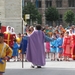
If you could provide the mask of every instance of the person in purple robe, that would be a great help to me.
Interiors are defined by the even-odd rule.
[[[39,25],[37,25],[36,28],[35,32],[34,30],[33,32],[28,38],[28,43],[27,48],[26,59],[33,64],[32,68],[35,68],[33,67],[37,66],[37,68],[41,68],[41,66],[44,66],[46,62],[45,61],[45,56],[44,43],[46,41],[51,41],[51,39],[49,37],[45,36],[45,35],[41,29],[43,28]]]

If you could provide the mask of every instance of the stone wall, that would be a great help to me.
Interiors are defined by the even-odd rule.
[[[0,0],[0,10],[2,13],[0,17],[0,21],[2,22],[2,25],[9,26],[11,26],[15,28],[15,32],[17,33],[21,32],[19,33],[22,33],[22,0]]]
[[[4,18],[5,18],[5,4],[4,0],[0,0],[0,20]]]

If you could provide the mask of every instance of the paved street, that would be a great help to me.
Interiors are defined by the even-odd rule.
[[[70,60],[72,61],[50,61],[50,59],[46,59],[46,65],[42,68],[70,68],[75,69],[75,61]],[[12,62],[7,62],[7,64],[6,68],[9,69],[21,69],[22,67],[22,62],[13,62],[13,60],[10,61]],[[29,62],[24,62],[23,66],[24,64],[24,69],[30,69],[31,67],[31,63]]]
[[[45,66],[40,69],[35,68],[33,69],[29,66],[31,66],[31,63],[27,62],[24,62],[24,68],[22,68],[22,63],[20,62],[7,62],[6,73],[3,75],[75,75],[75,61],[66,62],[66,61],[59,62],[55,61],[56,62],[47,60],[47,62]]]
[[[75,75],[75,70],[64,69],[60,69],[59,67],[59,69],[51,68],[44,68],[42,69],[7,69],[5,74],[3,75]]]

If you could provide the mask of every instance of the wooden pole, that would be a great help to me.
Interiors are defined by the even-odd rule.
[[[24,64],[23,57],[23,51],[22,53],[22,68],[24,68]]]
[[[0,23],[0,34],[1,32],[1,21]]]
[[[24,64],[23,57],[23,50],[22,52],[22,68],[24,68]],[[23,18],[22,20],[22,35],[23,33]]]

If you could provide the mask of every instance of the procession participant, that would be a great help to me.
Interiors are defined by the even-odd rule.
[[[50,42],[46,42],[46,57],[47,55],[49,59],[50,57]]]
[[[59,27],[59,33],[65,33],[66,31],[61,24]]]
[[[0,33],[0,75],[3,75],[4,71],[5,73],[6,63],[6,59],[7,61],[10,57],[11,59],[12,54],[12,50],[4,41],[4,34],[2,33]]]
[[[48,25],[47,25],[45,29],[45,34],[50,37],[52,33],[51,34],[50,29]]]
[[[75,59],[75,37],[74,33],[71,37],[71,56],[74,61]]]
[[[69,35],[72,36],[73,34],[72,29],[69,30]]]
[[[24,33],[24,38],[23,36],[22,40],[20,44],[20,48],[19,48],[21,51],[21,61],[23,59],[24,61],[24,58],[26,62],[27,61],[26,58],[27,44],[27,40],[28,38],[27,33]]]
[[[27,60],[33,64],[33,66],[31,67],[37,66],[37,68],[42,68],[40,67],[45,65],[45,56],[44,43],[45,39],[49,40],[49,41],[52,39],[47,39],[47,35],[46,37],[43,32],[41,30],[41,26],[39,25],[37,25],[36,28],[35,32],[34,30],[33,32],[28,38],[28,42],[26,56]]]
[[[59,31],[59,26],[55,26],[57,27],[54,29]]]
[[[50,31],[46,34],[50,37],[51,37],[53,32],[52,31],[52,27],[50,25],[49,30]]]
[[[17,37],[16,32],[15,34],[14,29],[15,28],[11,27],[11,33],[13,36],[13,40]]]
[[[56,49],[57,55],[56,54],[57,58],[57,61],[60,61],[58,60],[62,61],[62,57],[63,49],[62,47],[63,43],[63,33],[60,33],[59,38],[57,38],[57,51]]]
[[[63,39],[63,45],[64,53],[63,51],[64,56],[64,60],[69,61],[69,59],[71,56],[71,39],[69,35],[69,32],[66,32]]]
[[[29,25],[25,25],[25,32],[27,33],[30,26]]]
[[[11,33],[11,27],[9,26],[6,27],[6,32]]]
[[[32,26],[30,26],[31,31],[33,32],[34,31],[34,27]]]
[[[50,42],[46,42],[46,54],[48,57],[49,59],[50,57]],[[47,36],[52,37],[52,32],[53,34],[52,30],[52,26],[51,26],[47,29],[49,29],[49,33],[48,31]]]
[[[32,26],[30,26],[28,30],[27,36],[28,34],[28,36],[34,31],[34,27]]]
[[[47,51],[46,46],[46,42],[44,42],[44,46],[45,54],[45,59],[46,57]],[[44,35],[45,33],[45,28],[43,26],[41,30],[43,31]],[[35,28],[35,30],[36,30],[36,29]]]
[[[13,44],[14,46],[14,42],[15,43],[17,42],[15,41],[14,40],[16,40],[17,37],[16,32],[15,34],[14,29],[15,28],[11,27],[11,34],[13,37],[12,41],[13,39]],[[15,58],[16,58],[16,57],[15,56]],[[15,60],[14,59],[14,61],[15,61]]]
[[[54,32],[52,35],[52,38],[54,38],[54,40],[50,42],[50,49],[51,57],[51,61],[55,61],[55,57],[56,49],[56,43],[57,45],[56,40],[56,34]]]
[[[49,27],[50,26],[46,25],[45,28],[46,33],[50,32],[49,31]]]
[[[19,48],[20,46],[20,45],[22,38],[21,33],[19,33],[16,39],[16,41],[18,45]],[[21,50],[18,50],[18,61],[21,61]]]
[[[29,28],[27,33],[28,37],[32,32],[30,28]]]
[[[19,49],[18,45],[16,41],[16,39],[14,39],[14,43],[12,48],[13,52],[12,56],[14,59],[14,61],[17,61],[18,57],[17,59],[18,55],[18,49]]]
[[[11,33],[11,27],[9,26],[7,26],[7,29],[4,33],[4,42],[7,43],[12,49],[13,43],[13,35]],[[9,59],[6,61],[11,61]]]
[[[72,31],[72,33],[75,33],[75,28],[74,30],[75,26],[73,24],[71,27]]]
[[[11,27],[8,26],[7,28],[8,28],[4,33],[4,40],[12,49],[13,43],[13,35],[11,33]]]
[[[58,30],[55,30],[56,36],[58,38],[59,38],[59,34],[60,35]]]

